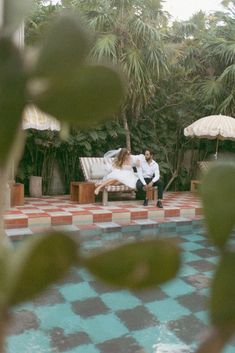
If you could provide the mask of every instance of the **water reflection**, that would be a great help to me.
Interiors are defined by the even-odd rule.
[[[188,353],[192,352],[189,347],[189,346],[181,344],[177,344],[163,343],[159,343],[154,346],[154,353]]]

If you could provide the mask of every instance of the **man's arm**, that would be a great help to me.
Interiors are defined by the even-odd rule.
[[[144,179],[141,165],[142,160],[145,158],[143,154],[139,154],[141,155],[131,155],[132,159],[132,165],[134,165],[136,167],[137,171],[137,175],[139,179],[144,186],[146,186],[146,183]]]
[[[143,176],[141,165],[140,161],[139,163],[136,163],[137,173],[139,179],[144,186],[146,186],[146,183]]]
[[[160,177],[159,167],[157,163],[155,161],[154,172],[154,178],[152,179],[152,183],[154,183],[158,181]]]

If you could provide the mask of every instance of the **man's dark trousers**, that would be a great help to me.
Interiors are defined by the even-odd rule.
[[[158,190],[158,200],[162,200],[163,198],[163,184],[161,180],[159,178],[159,180],[153,183],[153,187],[157,186]],[[144,186],[140,179],[138,179],[136,184],[136,188],[138,191],[142,191],[144,190]],[[152,181],[152,178],[144,178],[144,179],[147,185],[148,184]]]

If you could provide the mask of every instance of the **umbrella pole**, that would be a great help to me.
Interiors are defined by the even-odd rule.
[[[219,140],[217,137],[216,147],[215,160],[219,159],[218,158],[218,148]]]

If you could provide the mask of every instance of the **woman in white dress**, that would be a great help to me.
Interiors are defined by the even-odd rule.
[[[135,189],[138,178],[134,173],[133,168],[134,163],[137,168],[139,167],[139,162],[138,160],[133,163],[133,159],[128,149],[122,147],[114,160],[112,167],[114,167],[113,168],[111,172],[105,176],[102,183],[97,185],[96,189],[94,191],[96,195],[106,186],[111,185],[123,184],[129,187],[130,188]]]

